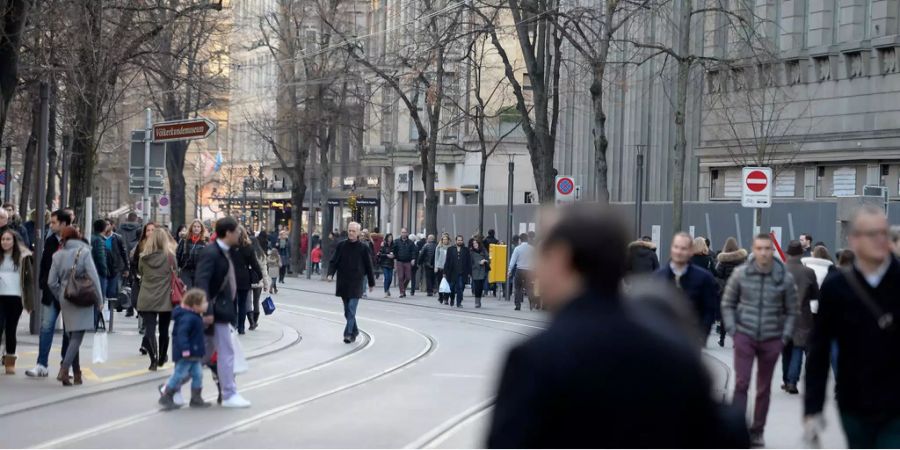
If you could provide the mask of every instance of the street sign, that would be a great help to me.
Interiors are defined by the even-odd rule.
[[[562,204],[574,203],[576,197],[575,192],[576,185],[573,177],[565,176],[557,176],[555,184],[556,190],[555,201],[557,205]]]
[[[158,210],[159,214],[166,215],[171,215],[171,201],[168,195],[164,194],[158,197]]]
[[[136,195],[143,195],[144,179],[144,152],[145,154],[144,130],[133,130],[129,158],[129,193]],[[165,169],[166,150],[164,143],[151,143],[150,154],[150,175],[149,186],[151,195],[158,195],[164,193],[164,181],[166,176]]]
[[[742,171],[742,206],[750,208],[767,208],[771,207],[772,199],[772,187],[773,181],[772,169],[767,167],[745,167]]]
[[[201,118],[194,119],[158,123],[153,125],[153,142],[164,142],[185,140],[202,139],[207,137],[213,133],[216,129],[216,124],[206,118]]]

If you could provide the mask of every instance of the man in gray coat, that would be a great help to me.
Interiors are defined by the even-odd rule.
[[[733,402],[741,411],[746,410],[748,393],[754,360],[758,362],[756,402],[750,433],[752,447],[764,447],[764,429],[769,406],[773,372],[784,345],[791,339],[797,314],[797,295],[794,279],[781,262],[774,260],[774,245],[769,235],[761,234],[753,238],[753,257],[749,262],[735,269],[726,285],[721,304],[722,319],[727,332],[734,340],[734,362],[736,381]]]

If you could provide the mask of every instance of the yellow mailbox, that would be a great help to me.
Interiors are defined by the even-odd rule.
[[[502,244],[492,244],[489,251],[490,265],[490,270],[488,276],[488,283],[504,283],[507,279],[507,246]]]

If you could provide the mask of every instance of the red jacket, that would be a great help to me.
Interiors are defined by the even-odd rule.
[[[312,250],[311,257],[313,263],[317,263],[321,262],[322,253],[322,249],[320,248],[316,248]]]

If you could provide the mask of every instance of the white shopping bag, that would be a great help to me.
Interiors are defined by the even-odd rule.
[[[442,293],[447,294],[451,293],[451,289],[449,284],[446,278],[442,277],[441,282],[439,288],[439,293]]]
[[[94,334],[92,349],[92,362],[95,364],[101,364],[106,362],[108,358],[108,337],[107,332],[98,332]]]
[[[243,349],[240,342],[238,333],[232,327],[231,332],[231,337],[234,354],[234,373],[237,374],[243,373],[249,370],[249,366],[245,357]]]

